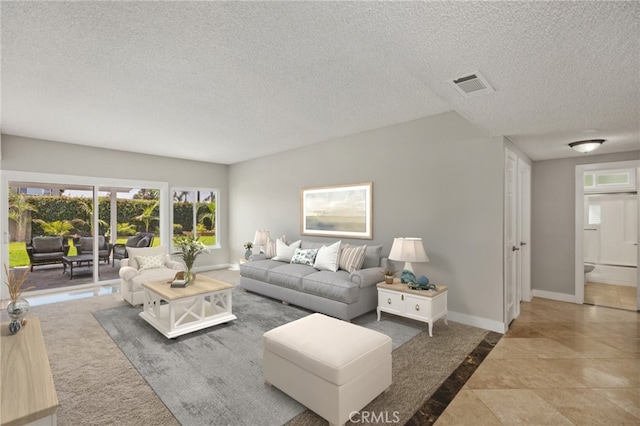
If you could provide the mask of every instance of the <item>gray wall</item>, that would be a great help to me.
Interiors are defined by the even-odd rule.
[[[413,265],[417,275],[425,274],[434,282],[449,286],[449,311],[501,322],[503,318],[502,242],[503,230],[503,138],[489,138],[458,114],[451,112],[236,164],[229,166],[230,218],[230,236],[232,259],[238,259],[243,253],[242,243],[251,240],[256,229],[268,229],[274,238],[286,233],[289,242],[300,238],[300,189],[310,187],[373,181],[373,240],[344,240],[357,244],[384,244],[384,255],[388,255],[394,237],[405,236],[422,237],[430,262]],[[318,237],[305,239],[330,242],[334,239]]]
[[[575,169],[576,165],[635,160],[640,159],[640,151],[602,155],[586,155],[579,157],[534,162],[532,172],[532,289],[571,295],[575,295]]]
[[[0,170],[69,175],[166,182],[170,187],[177,186],[216,188],[220,190],[220,201],[218,238],[222,247],[199,257],[196,266],[225,264],[229,262],[228,239],[228,166],[203,162],[184,160],[90,147],[64,143],[26,138],[2,134],[2,156],[0,162]]]

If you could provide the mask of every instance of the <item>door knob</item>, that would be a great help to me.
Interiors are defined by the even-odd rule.
[[[513,246],[512,249],[512,251],[516,251],[520,250],[520,248],[515,246]]]
[[[520,246],[524,246],[528,243],[522,241],[520,242]]]

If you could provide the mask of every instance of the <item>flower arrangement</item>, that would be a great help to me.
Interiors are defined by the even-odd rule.
[[[15,303],[20,296],[21,296],[23,291],[28,291],[36,286],[31,286],[24,289],[22,287],[28,275],[29,271],[26,267],[20,274],[15,269],[10,271],[6,264],[4,264],[4,269],[7,279],[5,282],[8,288],[11,301]]]
[[[247,242],[245,242],[243,246],[244,246],[245,249],[249,250],[253,248],[253,243],[249,241]]]
[[[188,272],[191,270],[196,259],[201,253],[208,253],[209,251],[207,246],[199,240],[199,237],[195,237],[192,235],[182,235],[174,237],[174,244],[180,251],[174,254],[180,255],[184,261]]]

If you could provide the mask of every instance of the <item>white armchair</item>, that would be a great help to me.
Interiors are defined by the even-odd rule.
[[[171,280],[178,271],[184,271],[184,264],[172,260],[165,246],[156,246],[158,247],[141,248],[127,247],[129,258],[121,260],[119,275],[121,279],[121,291],[122,297],[132,305],[140,305],[144,303],[142,283],[153,281]]]

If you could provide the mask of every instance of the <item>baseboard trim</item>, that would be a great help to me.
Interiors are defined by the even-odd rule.
[[[506,331],[506,327],[502,322],[475,316],[473,316],[456,312],[448,311],[447,318],[455,322],[461,323],[467,325],[476,327],[504,334]]]
[[[572,295],[561,293],[533,289],[532,292],[534,297],[537,297],[559,301],[571,303],[577,303],[576,300],[575,295]]]

